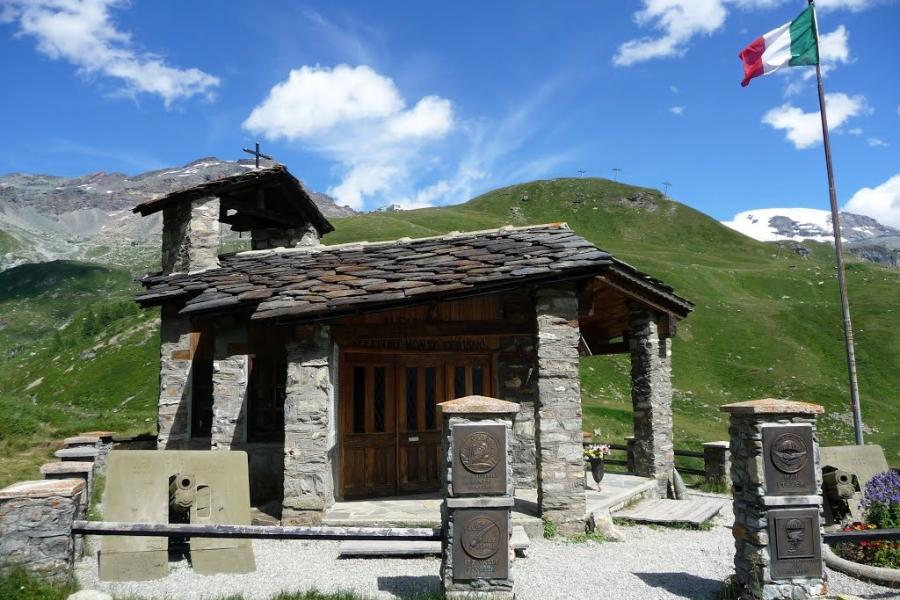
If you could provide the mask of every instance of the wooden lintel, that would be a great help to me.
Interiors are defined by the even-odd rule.
[[[623,293],[629,298],[639,302],[656,311],[665,315],[669,315],[675,318],[671,309],[666,308],[659,304],[647,298],[647,296],[636,292],[612,280],[604,275],[598,275],[597,278],[613,288]]]
[[[226,215],[221,217],[222,222],[229,224],[241,225],[249,217],[260,220],[264,222],[279,226],[294,227],[298,225],[298,221],[289,219],[284,215],[270,210],[257,208],[244,205],[240,206],[228,207],[227,210],[234,210],[238,212],[234,215]]]
[[[332,325],[331,329],[337,339],[345,341],[372,339],[395,339],[399,338],[488,336],[517,335],[534,333],[534,324],[530,322],[502,320],[486,320],[480,321],[411,322],[362,325]]]

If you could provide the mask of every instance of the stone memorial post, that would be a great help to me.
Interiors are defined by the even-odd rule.
[[[445,465],[442,475],[442,562],[441,573],[445,598],[449,600],[514,600],[513,582],[510,570],[510,518],[514,500],[512,446],[513,419],[520,407],[515,403],[479,396],[470,396],[442,403]]]
[[[765,399],[721,406],[721,410],[730,413],[731,476],[733,488],[735,555],[736,578],[745,596],[767,600],[800,600],[823,596],[827,591],[824,579],[822,551],[821,481],[816,430],[816,415],[824,412],[820,405],[773,399]]]

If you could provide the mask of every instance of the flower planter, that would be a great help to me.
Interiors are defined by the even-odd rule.
[[[589,462],[592,476],[595,482],[599,485],[604,476],[605,472],[604,461],[602,458],[589,458]]]

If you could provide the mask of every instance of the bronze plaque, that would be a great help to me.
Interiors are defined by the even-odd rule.
[[[817,578],[822,576],[821,543],[819,513],[818,508],[804,508],[800,509],[778,509],[768,511],[771,567],[772,580],[798,577],[810,577]]]
[[[805,425],[785,425],[763,427],[763,448],[765,468],[765,486],[767,495],[774,496],[809,495],[816,494],[814,451],[811,426]]]
[[[452,471],[454,495],[469,494],[483,495],[488,494],[501,494],[507,491],[506,425],[500,424],[482,425],[474,424],[456,425],[453,430],[453,460]]]
[[[509,572],[509,512],[504,510],[458,509],[453,514],[453,580],[490,579],[507,579]]]

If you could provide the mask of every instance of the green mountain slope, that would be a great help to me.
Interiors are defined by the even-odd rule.
[[[694,313],[679,326],[674,348],[676,446],[696,447],[700,442],[726,438],[726,422],[717,406],[730,402],[772,396],[822,403],[829,409],[820,426],[825,443],[852,442],[839,307],[832,249],[825,244],[806,244],[812,251],[808,260],[736,233],[696,210],[662,198],[659,192],[597,179],[578,178],[536,182],[500,189],[458,206],[407,211],[386,211],[333,220],[337,230],[325,239],[329,243],[437,235],[451,231],[564,221],[580,234],[638,268],[664,279],[697,305]],[[106,428],[132,433],[155,430],[155,406],[158,393],[158,340],[156,312],[134,314],[124,309],[135,286],[128,272],[96,265],[63,262],[25,266],[0,274],[0,338],[5,352],[0,370],[0,485],[34,473],[34,467],[51,454],[53,441],[85,429]],[[848,272],[858,356],[864,419],[873,430],[866,440],[884,445],[890,463],[900,465],[900,335],[900,272],[864,263],[851,263]],[[582,365],[585,430],[601,429],[606,440],[619,441],[632,430],[627,356],[585,358]]]

